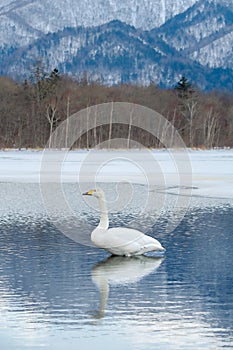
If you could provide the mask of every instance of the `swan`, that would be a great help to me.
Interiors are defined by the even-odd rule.
[[[91,235],[91,240],[97,247],[102,248],[114,255],[123,256],[128,256],[126,257],[141,255],[152,252],[164,252],[165,250],[162,246],[159,241],[137,230],[123,227],[109,228],[109,224],[108,213],[106,204],[105,195],[102,189],[96,188],[82,194],[85,195],[92,196],[97,198],[99,202],[100,212],[100,220],[99,224],[93,231]]]

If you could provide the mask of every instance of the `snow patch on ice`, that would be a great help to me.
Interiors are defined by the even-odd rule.
[[[121,151],[117,150],[115,151],[101,150],[95,151],[94,156],[95,162],[92,156],[89,160],[90,151],[68,151],[61,168],[61,182],[72,182],[83,181],[87,182],[93,180],[93,173],[98,169],[95,179],[100,182],[109,182],[128,181],[132,183],[146,183],[148,175],[153,180],[153,184],[163,187],[164,190],[170,193],[176,194],[179,186],[186,186],[186,183],[178,183],[179,175],[184,176],[186,171],[186,163],[181,170],[185,173],[179,174],[176,163],[169,150],[155,150],[150,153],[154,158],[155,162],[149,160],[145,156],[145,150]],[[188,155],[192,171],[187,176],[191,175],[192,179],[191,183],[193,196],[206,196],[233,199],[233,149],[228,150],[188,150]],[[44,160],[44,156],[43,151],[0,151],[0,182],[39,183],[40,179],[41,164]],[[54,174],[51,172],[48,177],[48,182],[53,182]],[[51,151],[51,153],[58,154],[59,151]],[[105,159],[108,160],[105,165]],[[145,173],[145,170],[151,173]],[[56,169],[55,162],[54,169]]]

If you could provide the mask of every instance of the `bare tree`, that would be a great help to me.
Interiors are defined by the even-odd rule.
[[[52,99],[51,98],[47,105],[46,110],[46,117],[49,123],[50,128],[49,131],[49,142],[48,147],[51,148],[51,144],[53,129],[56,124],[56,120],[57,104],[57,99],[55,98]]]
[[[69,128],[69,124],[70,108],[70,96],[68,93],[67,97],[66,108],[66,131],[65,144],[65,148],[68,148],[68,142]]]
[[[112,127],[113,113],[113,103],[112,101],[110,114],[109,129],[109,134],[108,138],[109,142],[109,148],[111,148],[112,131]]]
[[[191,89],[189,84],[183,93],[182,88],[182,82],[185,86],[186,81],[181,81],[180,89],[170,90],[161,89],[153,84],[147,87],[123,85],[109,87],[94,83],[81,84],[67,77],[59,77],[58,71],[54,70],[50,73],[46,73],[42,65],[38,65],[33,72],[32,79],[21,84],[5,77],[0,77],[0,147],[43,147],[60,121],[67,119],[64,147],[68,147],[69,143],[69,116],[83,108],[87,108],[87,127],[89,131],[78,140],[77,147],[92,147],[105,141],[109,140],[109,148],[113,145],[111,140],[116,137],[126,138],[126,147],[131,148],[130,140],[134,139],[148,147],[161,147],[157,140],[149,133],[133,126],[133,110],[129,115],[127,124],[114,124],[114,101],[130,102],[147,106],[159,112],[169,120],[179,132],[189,146],[202,146],[210,148],[216,146],[233,146],[233,98],[231,93],[225,94],[217,92],[205,93]],[[107,102],[112,102],[108,125],[97,126],[98,109],[94,110],[93,119],[87,106],[92,106]],[[160,123],[159,138],[173,145],[174,129],[169,128],[169,123]],[[49,147],[53,146],[50,138]],[[152,126],[148,123],[148,130]]]
[[[127,142],[127,147],[129,150],[130,145],[131,135],[132,123],[132,119],[134,110],[133,108],[130,112],[129,119],[128,133]]]
[[[214,112],[212,105],[207,111],[206,115],[205,115],[203,123],[204,145],[208,148],[212,148],[215,144],[218,138],[219,133],[220,131],[220,127],[218,123],[219,119],[219,118],[218,114]]]

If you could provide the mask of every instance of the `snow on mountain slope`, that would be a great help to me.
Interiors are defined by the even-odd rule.
[[[94,81],[98,80],[104,84],[111,85],[123,83],[133,83],[143,85],[147,85],[153,81],[161,86],[171,87],[180,79],[180,75],[185,73],[191,81],[195,82],[200,88],[207,89],[221,89],[222,85],[227,86],[233,90],[232,80],[228,73],[218,72],[202,66],[198,63],[181,56],[179,52],[159,41],[153,40],[153,34],[143,31],[116,20],[100,26],[87,28],[80,27],[78,28],[67,28],[56,33],[51,33],[46,35],[24,48],[11,52],[0,66],[0,73],[3,75],[9,75],[20,80],[29,78],[33,68],[38,64],[38,58],[47,71],[57,68],[60,73],[71,75],[77,79],[82,78],[84,72],[89,81]]]
[[[26,1],[11,1],[12,12],[16,13],[29,24],[34,27],[45,32],[52,31],[52,32],[67,26],[75,26],[80,25],[89,26],[102,24],[110,21],[114,19],[118,19],[124,22],[132,25],[136,27],[141,27],[145,29],[150,29],[158,26],[165,22],[170,17],[182,12],[195,3],[197,0],[112,0],[102,1],[104,0],[57,0],[53,2],[49,0],[42,0]]]
[[[201,88],[208,89],[217,84],[219,88],[226,85],[232,87],[233,63],[232,55],[233,33],[233,5],[232,0],[81,0],[58,0],[54,2],[47,0],[1,0],[0,7],[0,74],[8,75],[20,80],[28,77],[32,68],[40,60],[48,71],[57,67],[61,73],[80,77],[86,71],[92,80],[98,79],[105,84],[127,83],[131,82],[143,84],[148,84],[153,81],[164,86],[172,86],[183,73]],[[210,68],[219,68],[218,72],[213,72]],[[223,73],[222,68],[230,70]]]
[[[217,1],[211,0],[200,0],[186,11],[172,18],[159,28],[153,29],[154,36],[159,36],[165,43],[179,51],[183,55],[187,56],[205,66],[212,67],[233,68],[232,50],[233,38],[233,12],[231,8],[223,5]]]
[[[189,56],[202,64],[206,64],[207,61],[210,67],[218,68],[216,67],[232,68],[232,57],[233,37],[233,31],[213,41],[209,44],[201,48]]]

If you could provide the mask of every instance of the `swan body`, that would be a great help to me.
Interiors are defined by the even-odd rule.
[[[127,256],[127,257],[140,255],[152,252],[164,252],[165,250],[162,246],[159,241],[137,230],[121,227],[113,228],[109,228],[108,214],[105,199],[104,192],[100,188],[96,188],[98,189],[88,191],[82,195],[88,195],[96,197],[99,201],[100,209],[100,220],[99,224],[96,229],[92,232],[91,237],[92,242],[98,247],[104,249],[108,251],[114,255],[123,256]]]
[[[164,250],[160,243],[155,239],[146,235],[141,232],[137,230],[126,228],[119,227],[117,228],[112,228],[105,230],[97,228],[92,232],[91,238],[94,244],[98,247],[107,250],[114,255],[119,255],[132,256],[144,254],[148,252],[155,251],[160,251]]]

